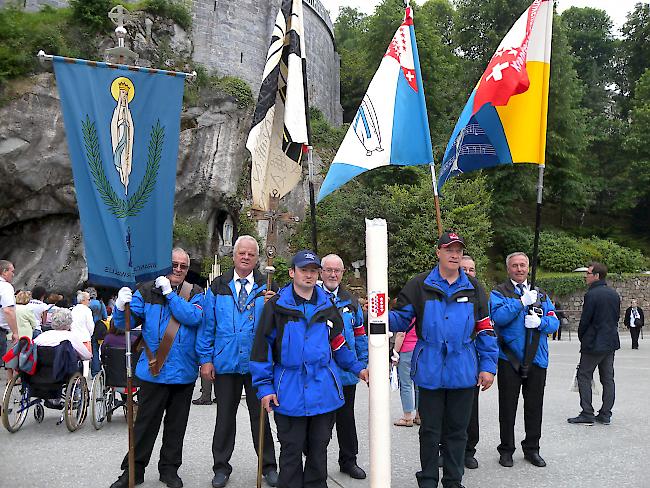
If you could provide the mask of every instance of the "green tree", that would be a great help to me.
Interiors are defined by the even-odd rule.
[[[621,30],[623,39],[620,48],[620,54],[621,62],[618,85],[624,98],[623,103],[623,111],[625,115],[630,107],[630,102],[634,97],[636,83],[650,65],[650,5],[646,2],[635,4],[635,9],[627,15],[627,20]]]

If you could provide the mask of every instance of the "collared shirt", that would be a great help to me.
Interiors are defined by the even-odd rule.
[[[445,278],[441,275],[438,267],[436,266],[433,273],[433,280],[444,293],[449,297],[453,295],[461,286],[461,277],[460,272],[455,281],[451,283]]]
[[[315,291],[313,291],[310,299],[308,300],[297,294],[297,293],[294,287],[292,285],[292,289],[293,295],[296,305],[303,305],[306,303],[308,303],[312,305],[316,305],[317,301],[317,295]]]
[[[327,293],[332,295],[335,300],[338,296],[338,293],[340,288],[339,286],[334,290],[333,291],[328,289],[324,284],[321,284],[322,289]]]
[[[515,289],[519,294],[519,284],[515,281],[511,279],[510,281],[511,281]],[[520,284],[523,285],[523,290],[525,291],[529,290],[529,286],[527,280]]]
[[[14,289],[12,285],[4,279],[5,278],[0,277],[0,328],[7,330],[11,330],[8,323],[2,308],[15,307],[15,300]]]
[[[234,272],[233,279],[236,292],[236,296],[238,296],[241,288],[241,284],[239,280],[242,278],[247,278],[247,283],[245,288],[249,296],[254,286],[254,275],[252,271],[248,276],[244,277],[239,276],[235,270]]]

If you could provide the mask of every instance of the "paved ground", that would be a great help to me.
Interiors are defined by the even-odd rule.
[[[621,350],[617,354],[615,363],[617,394],[613,420],[610,426],[595,425],[591,427],[568,425],[565,419],[578,413],[578,395],[568,390],[578,357],[578,342],[574,341],[550,342],[551,360],[547,383],[541,455],[548,461],[548,468],[537,468],[524,461],[520,449],[515,454],[515,466],[510,469],[499,467],[496,449],[498,441],[497,402],[496,387],[480,395],[481,436],[477,456],[481,468],[466,473],[464,484],[469,488],[529,487],[580,488],[649,488],[650,484],[646,460],[650,441],[650,341],[642,341],[640,350],[631,350],[629,336],[623,333]],[[126,425],[121,413],[100,431],[95,431],[89,420],[77,433],[69,433],[63,425],[56,426],[57,415],[50,410],[42,424],[36,424],[31,413],[20,432],[11,435],[0,427],[0,487],[108,487],[119,473],[119,464],[127,446]],[[216,408],[212,406],[193,406],[185,442],[185,460],[180,472],[187,488],[210,488],[211,475],[211,440]],[[416,428],[394,428],[391,439],[393,486],[416,487],[414,474],[418,467],[418,437]],[[242,401],[238,417],[240,430],[232,463],[234,467],[229,488],[255,487],[256,458],[252,448],[245,405]],[[359,385],[357,396],[357,413],[360,435],[360,466],[368,466],[368,443],[364,417],[367,411],[367,389]],[[354,481],[338,472],[335,438],[329,448],[330,487],[359,488],[369,486],[368,481]],[[156,466],[158,444],[142,488],[165,487],[158,481]],[[397,418],[400,413],[399,395],[394,392],[391,402],[392,417]],[[521,441],[523,429],[519,421],[517,437]]]

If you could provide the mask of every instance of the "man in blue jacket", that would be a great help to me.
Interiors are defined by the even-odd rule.
[[[158,468],[161,480],[170,488],[180,488],[184,485],[177,472],[182,462],[182,447],[189,414],[191,397],[198,372],[198,359],[195,350],[196,334],[202,319],[203,289],[185,282],[190,262],[189,256],[182,248],[175,248],[172,252],[172,273],[140,285],[135,293],[125,287],[119,290],[113,317],[115,326],[123,329],[125,325],[125,304],[130,303],[131,315],[142,319],[142,335],[145,350],[140,356],[135,372],[141,383],[138,394],[139,408],[134,427],[135,485],[143,484],[145,469],[149,462],[164,414],[164,428]],[[123,461],[121,467],[124,471],[111,488],[128,488],[128,454]],[[173,341],[164,338],[167,330],[169,336],[174,330]],[[166,356],[162,353],[168,344],[172,345]]]
[[[475,387],[480,385],[484,391],[492,385],[496,371],[498,348],[488,313],[488,306],[486,293],[476,279],[467,275],[460,266],[465,245],[463,239],[454,232],[446,232],[439,238],[436,252],[440,262],[433,270],[417,275],[406,284],[398,296],[396,307],[388,313],[390,330],[396,332],[408,330],[414,316],[418,340],[413,353],[411,375],[419,390],[419,408],[421,423],[419,435],[421,470],[415,474],[420,488],[436,488],[439,477],[438,468],[439,446],[441,440],[445,447],[442,484],[446,488],[462,488],[467,431],[472,408]],[[445,430],[444,439],[441,434],[444,424]]]
[[[344,322],[344,337],[351,351],[355,353],[357,359],[366,367],[368,362],[368,339],[365,333],[363,311],[357,300],[341,283],[345,269],[342,259],[337,254],[330,254],[322,258],[321,279],[323,283],[323,288],[336,306]],[[336,411],[336,428],[339,447],[339,462],[340,470],[355,479],[365,479],[367,473],[357,464],[358,442],[354,412],[356,386],[359,380],[354,374],[341,370],[339,373],[341,378],[345,400],[345,405]]]
[[[537,467],[545,467],[546,463],[539,453],[541,433],[543,401],[548,363],[548,350],[547,335],[556,331],[560,324],[555,314],[554,307],[548,295],[536,289],[531,289],[527,280],[529,268],[529,259],[524,252],[515,252],[506,257],[506,266],[509,279],[492,291],[490,299],[490,314],[499,338],[498,383],[499,405],[500,441],[498,448],[500,455],[499,463],[505,467],[512,467],[515,448],[514,427],[520,390],[523,395],[524,405],[524,420],[526,436],[521,444],[525,459]],[[520,365],[529,363],[527,370]]]
[[[614,361],[615,351],[620,349],[620,341],[618,331],[618,323],[620,316],[620,297],[614,289],[608,286],[605,280],[607,273],[607,268],[603,263],[589,263],[585,276],[585,280],[589,288],[585,296],[578,331],[578,335],[581,345],[578,378],[581,412],[578,416],[567,419],[569,423],[593,425],[594,421],[606,425],[610,424],[615,397],[614,368]],[[598,414],[594,417],[594,409],[592,403],[592,389],[591,384],[596,367],[598,367],[600,379],[603,388],[602,395],[602,405]]]
[[[265,296],[273,296],[273,291],[267,291],[267,278],[258,271],[259,247],[257,242],[252,236],[244,235],[236,240],[233,253],[234,269],[215,279],[205,297],[203,322],[198,333],[196,348],[201,366],[201,377],[214,382],[217,407],[217,415],[212,445],[214,476],[212,482],[213,488],[221,488],[226,485],[233,470],[230,461],[235,445],[236,429],[236,415],[243,387],[245,391],[255,452],[258,453],[258,441],[260,406],[253,387],[249,367],[249,361],[253,340],[264,305]],[[274,445],[269,424],[266,418],[262,473],[269,486],[276,486],[277,476]]]
[[[265,306],[254,341],[250,365],[254,386],[258,389],[257,396],[268,413],[273,411],[281,448],[278,485],[283,488],[327,488],[327,450],[337,410],[344,405],[344,395],[337,365],[367,382],[368,372],[347,345],[343,334],[344,326],[343,321],[335,306],[321,287],[316,286],[321,261],[313,251],[299,251],[293,258],[289,274],[293,281],[279,291]],[[304,468],[302,458],[303,451],[306,455]]]

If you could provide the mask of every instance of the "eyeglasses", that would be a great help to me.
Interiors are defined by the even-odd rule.
[[[176,268],[182,270],[187,270],[189,267],[189,265],[183,263],[173,262],[172,263],[172,268]]]
[[[337,274],[337,275],[341,274],[345,271],[344,269],[332,268],[323,268],[322,272],[329,274]]]

